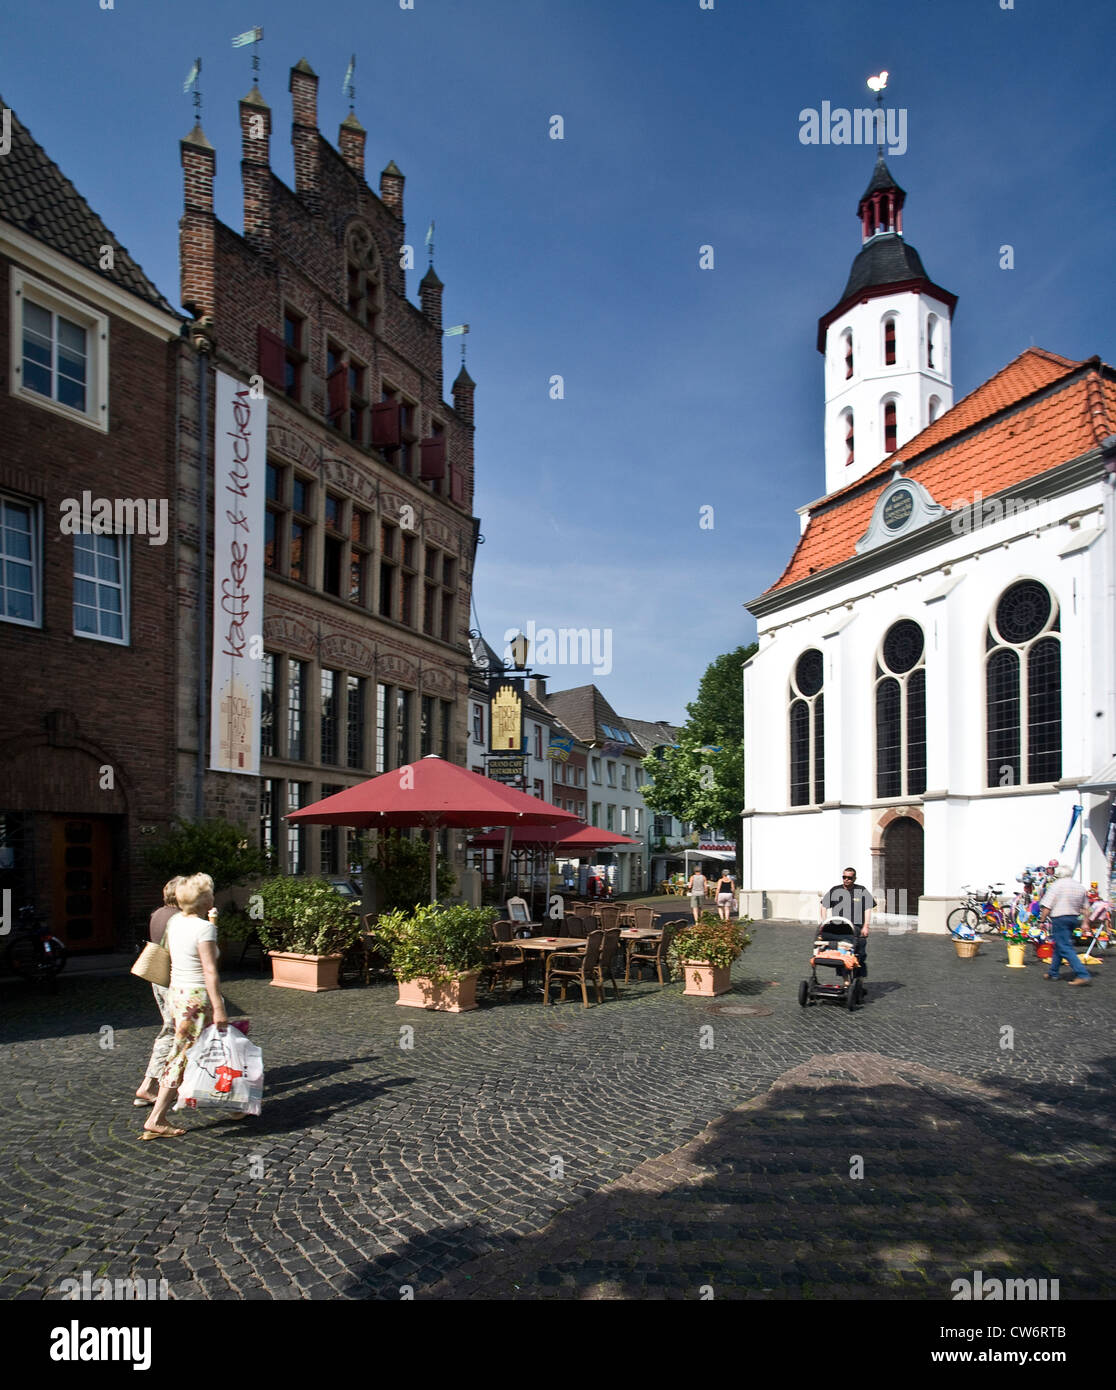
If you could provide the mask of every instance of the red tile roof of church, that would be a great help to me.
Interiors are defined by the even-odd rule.
[[[768,594],[854,557],[857,542],[866,533],[877,499],[901,463],[903,474],[918,481],[938,504],[951,509],[972,501],[977,490],[986,498],[1088,452],[1116,430],[1116,383],[1111,370],[1096,357],[1078,362],[1032,346],[856,482],[819,501],[782,576],[767,590]]]

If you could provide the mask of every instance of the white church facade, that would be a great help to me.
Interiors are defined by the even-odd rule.
[[[801,509],[801,538],[782,576],[747,606],[757,619],[759,651],[744,668],[746,802],[742,819],[742,907],[752,915],[817,920],[817,897],[850,864],[893,918],[940,931],[964,884],[1013,883],[1024,865],[1057,857],[1103,887],[1111,875],[1116,755],[1116,374],[1097,358],[1078,362],[1032,347],[954,406],[950,369],[953,295],[931,282],[902,233],[903,194],[880,158],[859,208],[863,243],[841,300],[819,323],[818,343],[825,356],[825,495]],[[1075,805],[1080,815],[1063,852]]]

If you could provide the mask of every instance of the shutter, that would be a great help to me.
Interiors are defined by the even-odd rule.
[[[337,366],[329,376],[327,381],[328,395],[328,413],[330,421],[336,424],[349,409],[348,388],[348,366],[343,363]]]
[[[372,404],[372,447],[387,447],[398,446],[401,442],[399,404],[393,400]]]
[[[259,371],[266,383],[283,389],[285,384],[285,345],[282,339],[260,325],[258,331],[258,363]]]
[[[465,480],[463,472],[451,465],[449,469],[451,492],[451,499],[454,504],[465,507]]]
[[[421,463],[419,476],[421,480],[441,479],[445,477],[446,463],[445,441],[444,436],[432,436],[420,442]]]

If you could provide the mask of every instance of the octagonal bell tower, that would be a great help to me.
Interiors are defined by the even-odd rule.
[[[930,282],[917,251],[903,239],[904,191],[894,180],[880,151],[869,185],[856,207],[863,241],[838,304],[819,320],[817,345],[825,360],[825,488],[827,495],[861,478],[952,406],[951,357],[951,323],[957,296]]]

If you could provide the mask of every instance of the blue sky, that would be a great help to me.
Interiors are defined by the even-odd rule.
[[[8,6],[0,55],[0,93],[173,303],[178,304],[177,227],[182,197],[177,143],[193,122],[181,85],[195,55],[203,55],[204,128],[218,151],[217,214],[241,227],[237,102],[251,86],[249,50],[230,47],[232,34],[263,23],[261,91],[274,109],[273,168],[292,184],[287,71],[303,55],[320,75],[320,128],[332,140],[348,108],[340,89],[350,52],[357,52],[357,113],[367,130],[371,180],[391,157],[405,173],[409,240],[419,246],[432,216],[447,324],[469,321],[468,368],[477,383],[477,508],[485,538],[475,577],[476,610],[486,638],[498,648],[508,627],[610,629],[613,671],[551,666],[552,689],[596,681],[622,715],[680,720],[707,663],[755,635],[743,602],[767,588],[784,566],[799,532],[795,508],[822,493],[822,361],[815,348],[816,319],[836,302],[861,239],[854,207],[872,171],[873,149],[800,144],[800,109],[869,104],[864,78],[886,67],[890,102],[907,110],[909,149],[888,164],[908,193],[904,229],[933,279],[960,296],[952,333],[957,400],[1033,342],[1074,358],[1116,359],[1112,295],[1116,201],[1111,171],[1111,65],[1116,15],[1110,1],[956,0],[901,6],[890,0],[811,0],[771,6],[720,0],[532,0],[342,0],[310,8],[293,0],[195,0],[191,5],[55,0],[48,6]],[[456,375],[460,339],[446,341],[447,384]],[[998,269],[1001,244],[1015,247],[1015,270]],[[714,269],[699,270],[699,246],[714,246]],[[553,114],[564,117],[564,140],[548,138]],[[551,376],[564,378],[564,400],[550,399]],[[713,530],[698,526],[704,505],[713,505]],[[407,286],[415,301],[423,259]]]

